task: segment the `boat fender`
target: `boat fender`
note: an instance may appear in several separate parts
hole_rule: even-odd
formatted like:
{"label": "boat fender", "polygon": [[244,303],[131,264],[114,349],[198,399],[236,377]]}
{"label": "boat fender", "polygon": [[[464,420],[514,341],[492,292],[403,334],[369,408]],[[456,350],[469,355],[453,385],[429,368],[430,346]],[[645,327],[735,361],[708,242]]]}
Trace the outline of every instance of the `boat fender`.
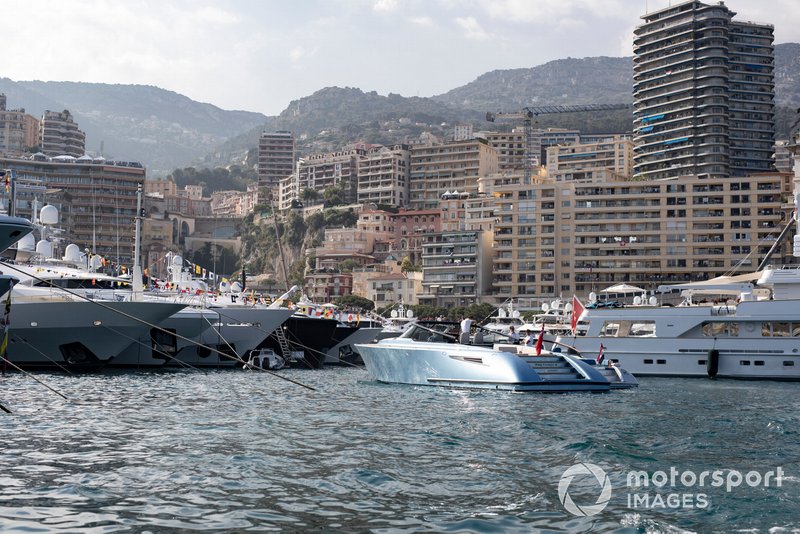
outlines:
{"label": "boat fender", "polygon": [[714,379],[718,373],[719,359],[719,351],[716,349],[712,349],[708,351],[707,363],[707,374],[709,378]]}

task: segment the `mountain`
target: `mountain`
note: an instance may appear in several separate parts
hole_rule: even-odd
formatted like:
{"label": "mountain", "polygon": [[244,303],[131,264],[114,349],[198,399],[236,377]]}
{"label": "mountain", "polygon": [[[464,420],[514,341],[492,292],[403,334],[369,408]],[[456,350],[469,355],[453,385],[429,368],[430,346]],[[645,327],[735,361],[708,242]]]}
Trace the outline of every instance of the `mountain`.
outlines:
{"label": "mountain", "polygon": [[[535,67],[490,71],[467,84],[431,98],[407,97],[391,93],[385,96],[355,88],[327,87],[290,103],[280,115],[271,117],[247,111],[227,111],[153,86],[31,81],[17,82],[0,77],[0,91],[6,94],[9,108],[23,107],[36,117],[46,110],[70,110],[81,128],[87,133],[87,149],[98,152],[102,143],[106,157],[141,161],[146,165],[150,176],[162,176],[177,168],[189,166],[226,166],[232,163],[254,166],[259,135],[264,130],[288,130],[295,133],[300,155],[336,150],[355,141],[386,144],[413,141],[425,132],[444,138],[456,123],[471,122],[477,130],[514,126],[510,123],[490,125],[485,120],[486,111],[517,111],[523,107],[540,105],[632,102],[632,57],[593,57],[559,59]],[[800,43],[784,43],[775,46],[777,122],[779,138],[786,138],[800,103]],[[631,130],[631,111],[538,115],[537,126],[574,128],[589,133]]]}
{"label": "mountain", "polygon": [[210,104],[197,102],[177,93],[152,86],[69,82],[13,81],[7,78],[0,78],[0,91],[6,94],[8,108],[23,108],[31,115],[38,117],[46,110],[60,111],[66,108],[70,111],[81,129],[86,132],[87,151],[102,152],[106,157],[143,162],[151,175],[162,175],[201,158],[229,139],[263,124],[267,117],[259,113],[244,111],[226,111]]}
{"label": "mountain", "polygon": [[580,59],[570,58],[557,60],[535,67],[492,71],[479,76],[475,81],[432,98],[438,102],[469,109],[489,111],[516,111],[526,106],[549,105],[566,105],[632,102],[633,57],[593,57]]}

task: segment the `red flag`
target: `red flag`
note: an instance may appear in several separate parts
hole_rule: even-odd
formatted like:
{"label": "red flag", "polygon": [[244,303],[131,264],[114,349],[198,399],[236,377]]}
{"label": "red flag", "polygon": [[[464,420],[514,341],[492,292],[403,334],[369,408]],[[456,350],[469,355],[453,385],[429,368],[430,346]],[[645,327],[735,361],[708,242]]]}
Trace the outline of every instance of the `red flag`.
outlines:
{"label": "red flag", "polygon": [[604,346],[601,342],[600,349],[598,355],[596,359],[596,362],[598,365],[602,363],[604,359]]}
{"label": "red flag", "polygon": [[584,307],[579,300],[574,294],[573,296],[573,306],[571,320],[571,328],[574,336],[575,335],[578,322],[579,319],[584,310]]}
{"label": "red flag", "polygon": [[536,355],[538,356],[541,354],[543,343],[543,339],[545,331],[545,324],[543,320],[542,325],[542,327],[538,337],[537,340],[535,347],[536,351]]}

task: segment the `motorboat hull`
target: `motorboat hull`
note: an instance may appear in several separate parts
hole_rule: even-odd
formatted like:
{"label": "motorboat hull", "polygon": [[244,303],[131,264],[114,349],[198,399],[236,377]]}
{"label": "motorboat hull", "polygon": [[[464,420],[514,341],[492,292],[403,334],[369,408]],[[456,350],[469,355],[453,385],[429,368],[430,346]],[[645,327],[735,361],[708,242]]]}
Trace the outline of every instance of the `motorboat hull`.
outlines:
{"label": "motorboat hull", "polygon": [[514,345],[499,346],[495,348],[481,347],[451,343],[423,342],[405,338],[383,340],[377,343],[356,345],[373,380],[381,382],[418,385],[501,390],[524,392],[601,392],[610,390],[610,384],[599,372],[577,358],[564,354],[536,356],[525,347]]}

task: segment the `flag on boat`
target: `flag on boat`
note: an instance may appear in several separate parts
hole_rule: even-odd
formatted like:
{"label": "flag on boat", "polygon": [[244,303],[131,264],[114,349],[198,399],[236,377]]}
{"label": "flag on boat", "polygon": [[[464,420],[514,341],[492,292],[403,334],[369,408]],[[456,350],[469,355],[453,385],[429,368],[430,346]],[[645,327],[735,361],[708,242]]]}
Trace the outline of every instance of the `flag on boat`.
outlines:
{"label": "flag on boat", "polygon": [[537,356],[541,355],[541,353],[543,345],[543,340],[545,329],[545,324],[543,320],[541,330],[537,339],[535,347]]}
{"label": "flag on boat", "polygon": [[597,364],[601,364],[603,362],[604,358],[604,345],[601,343],[599,352],[597,356],[596,361]]}
{"label": "flag on boat", "polygon": [[584,310],[584,307],[580,301],[577,296],[573,295],[573,303],[571,319],[571,326],[573,337],[576,333],[576,330],[579,319]]}

